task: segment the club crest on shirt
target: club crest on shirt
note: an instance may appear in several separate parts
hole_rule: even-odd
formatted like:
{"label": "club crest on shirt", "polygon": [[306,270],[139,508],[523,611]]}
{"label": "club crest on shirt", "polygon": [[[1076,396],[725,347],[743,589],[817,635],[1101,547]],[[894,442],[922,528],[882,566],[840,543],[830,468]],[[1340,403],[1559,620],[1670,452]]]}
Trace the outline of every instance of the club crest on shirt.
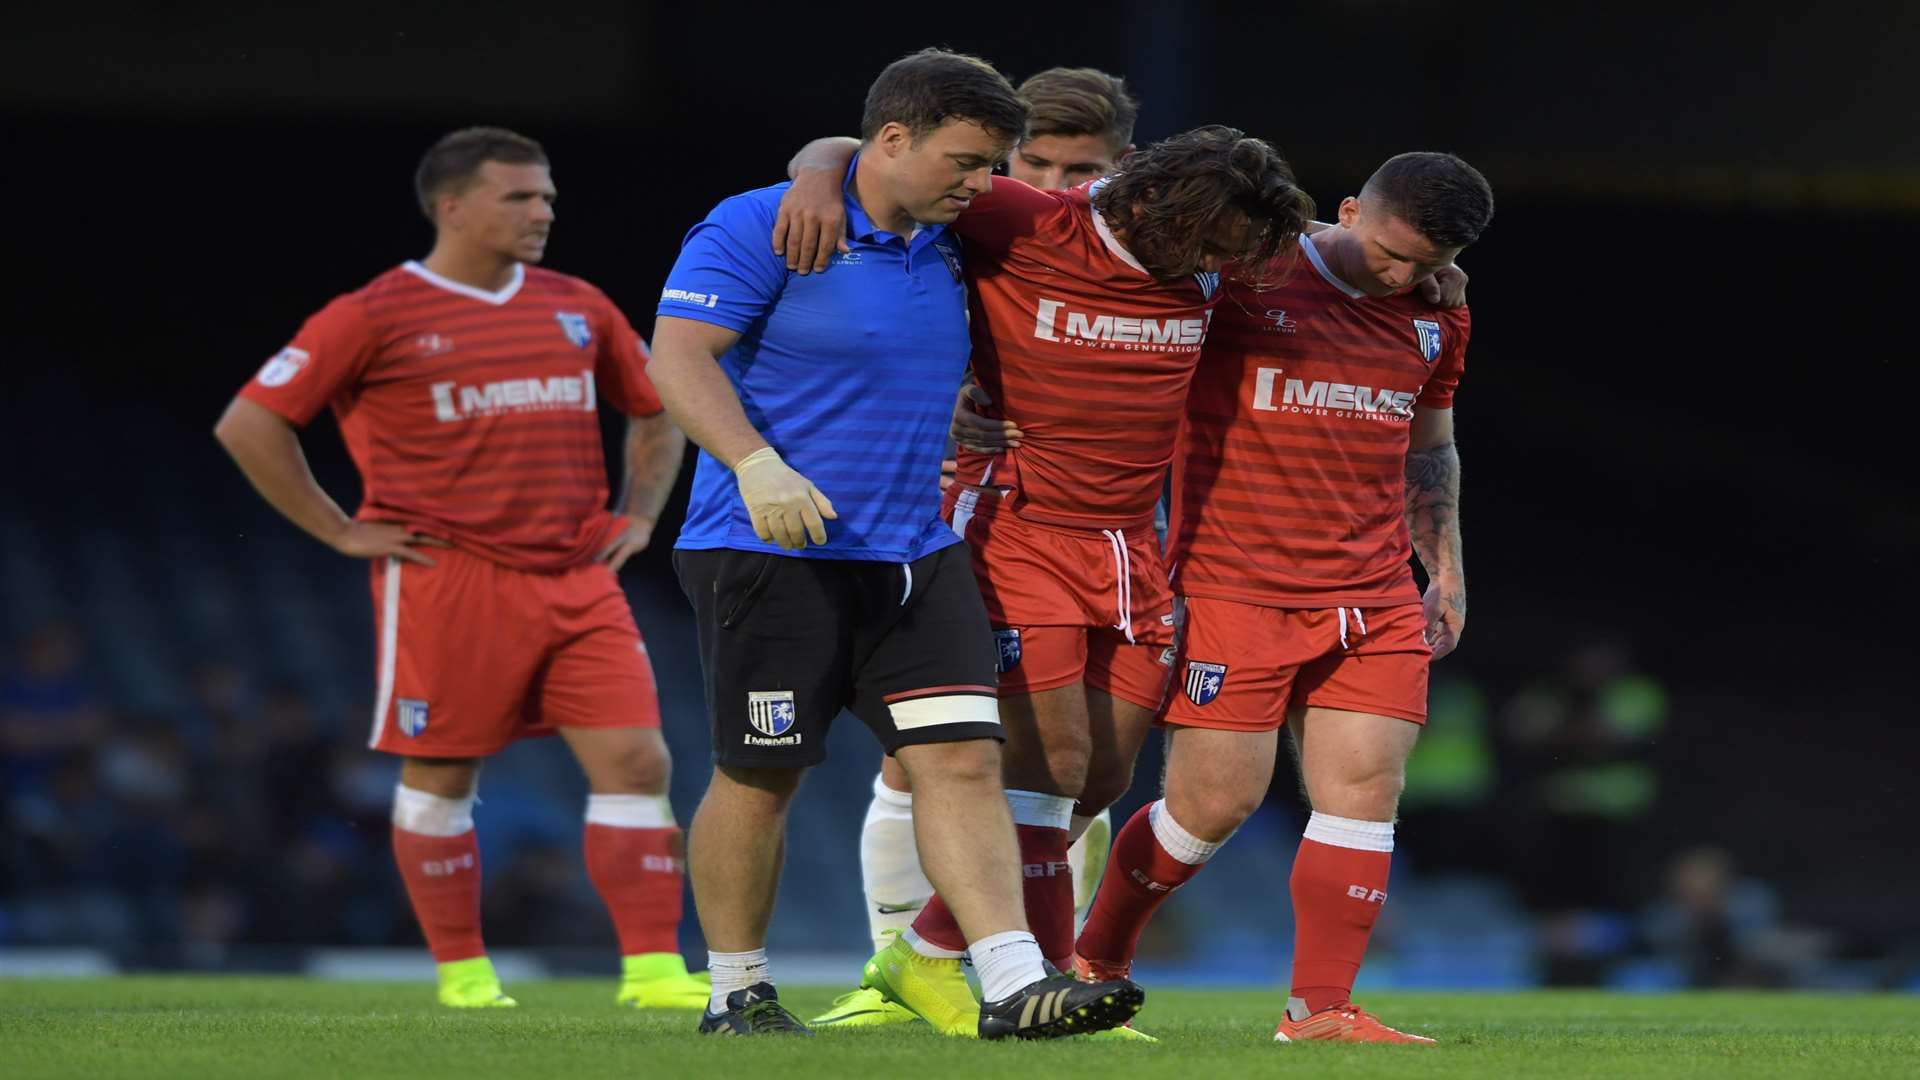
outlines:
{"label": "club crest on shirt", "polygon": [[1205,706],[1215,698],[1222,687],[1227,670],[1227,665],[1188,660],[1184,683],[1185,694],[1197,706]]}
{"label": "club crest on shirt", "polygon": [[1022,652],[1019,628],[1009,628],[994,631],[997,654],[997,671],[1003,674],[1016,668],[1020,662]]}
{"label": "club crest on shirt", "polygon": [[797,713],[793,690],[781,691],[751,691],[748,695],[748,719],[751,726],[767,737],[776,738],[785,735],[795,724]]}
{"label": "club crest on shirt", "polygon": [[429,706],[426,700],[399,698],[396,703],[396,713],[398,725],[402,733],[409,738],[417,737],[428,726]]}
{"label": "club crest on shirt", "polygon": [[963,273],[961,257],[958,247],[951,244],[946,237],[935,240],[933,245],[945,262],[954,280],[961,280]]}
{"label": "club crest on shirt", "polygon": [[580,313],[557,311],[555,316],[568,340],[577,348],[585,349],[592,342],[592,334],[587,316]]}
{"label": "club crest on shirt", "polygon": [[1412,319],[1417,336],[1419,350],[1425,362],[1431,365],[1438,357],[1442,349],[1442,336],[1440,323],[1434,320]]}

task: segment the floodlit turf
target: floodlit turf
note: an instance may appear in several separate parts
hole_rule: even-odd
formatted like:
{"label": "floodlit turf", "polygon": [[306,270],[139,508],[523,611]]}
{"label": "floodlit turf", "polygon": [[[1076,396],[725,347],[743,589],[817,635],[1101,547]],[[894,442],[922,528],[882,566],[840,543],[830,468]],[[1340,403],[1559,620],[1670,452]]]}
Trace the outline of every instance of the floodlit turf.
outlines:
{"label": "floodlit turf", "polygon": [[[471,1080],[534,1076],[563,1080],[704,1077],[932,1080],[939,1077],[1233,1078],[1276,1075],[1356,1077],[1787,1076],[1914,1076],[1920,1064],[1920,1000],[1913,997],[1762,994],[1621,995],[1562,992],[1507,994],[1380,994],[1363,1001],[1391,1023],[1441,1039],[1437,1048],[1271,1044],[1268,1039],[1280,999],[1271,993],[1152,991],[1138,1026],[1162,1038],[1157,1046],[1083,1041],[983,1044],[900,1028],[829,1033],[807,1040],[700,1038],[693,1013],[623,1013],[612,1004],[612,982],[573,980],[513,984],[520,1009],[454,1013],[435,1006],[429,986],[239,977],[125,977],[108,979],[0,980],[0,1077],[460,1077]],[[786,996],[804,1017],[826,1006],[832,992],[792,989]]]}

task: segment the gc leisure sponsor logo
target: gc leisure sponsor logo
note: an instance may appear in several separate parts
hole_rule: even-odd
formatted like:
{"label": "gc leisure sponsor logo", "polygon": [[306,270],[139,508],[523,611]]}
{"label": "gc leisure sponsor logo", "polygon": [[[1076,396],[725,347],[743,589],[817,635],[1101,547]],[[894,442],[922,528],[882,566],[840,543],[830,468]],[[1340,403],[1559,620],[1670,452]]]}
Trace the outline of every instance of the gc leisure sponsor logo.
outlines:
{"label": "gc leisure sponsor logo", "polygon": [[311,359],[310,353],[297,347],[287,346],[267,361],[257,374],[257,380],[262,386],[277,387],[285,385],[307,367]]}
{"label": "gc leisure sponsor logo", "polygon": [[661,295],[661,301],[676,301],[701,307],[712,308],[717,305],[718,297],[716,293],[706,293],[673,288],[666,288]]}
{"label": "gc leisure sponsor logo", "polygon": [[436,418],[442,422],[453,422],[472,418],[514,413],[556,411],[596,411],[597,403],[593,368],[585,368],[576,376],[507,379],[480,384],[462,385],[454,381],[430,384]]}
{"label": "gc leisure sponsor logo", "polygon": [[1284,379],[1279,402],[1275,401],[1276,382],[1280,382],[1285,369],[1262,367],[1257,368],[1252,406],[1253,410],[1395,422],[1404,422],[1410,419],[1418,392],[1393,391],[1351,384],[1316,381],[1309,383],[1299,379]]}
{"label": "gc leisure sponsor logo", "polygon": [[1043,299],[1038,301],[1034,334],[1038,339],[1094,348],[1156,352],[1186,352],[1197,350],[1203,343],[1211,311],[1200,317],[1179,319],[1155,319],[1094,313],[1068,308],[1065,301]]}
{"label": "gc leisure sponsor logo", "polygon": [[1270,324],[1261,328],[1265,332],[1277,332],[1291,334],[1296,332],[1299,324],[1297,320],[1291,316],[1283,309],[1268,309],[1263,313]]}

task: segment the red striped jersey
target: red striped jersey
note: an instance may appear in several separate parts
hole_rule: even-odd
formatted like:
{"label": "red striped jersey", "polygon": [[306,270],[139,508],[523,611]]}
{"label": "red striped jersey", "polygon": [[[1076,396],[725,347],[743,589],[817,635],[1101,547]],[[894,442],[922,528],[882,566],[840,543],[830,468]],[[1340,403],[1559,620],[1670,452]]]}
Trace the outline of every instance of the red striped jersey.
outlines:
{"label": "red striped jersey", "polygon": [[601,291],[577,277],[517,265],[511,283],[492,293],[443,278],[411,261],[336,299],[310,318],[289,344],[265,364],[240,393],[302,427],[330,405],[361,477],[364,497],[356,518],[412,525],[499,564],[527,570],[557,570],[591,560],[621,524],[607,508],[608,485],[597,410],[600,397],[630,416],[656,415],[663,408],[644,372],[647,349],[625,317]]}
{"label": "red striped jersey", "polygon": [[[960,483],[1005,490],[1001,504],[1034,521],[1073,528],[1123,528],[1150,523],[1175,447],[1182,407],[1207,328],[1219,275],[1199,274],[1168,282],[1153,278],[1117,241],[1090,201],[1102,181],[1067,191],[1045,191],[999,177],[951,227],[964,238],[971,311],[973,371],[1002,416],[1015,420],[1023,431],[1022,447],[993,457],[964,451],[958,455]],[[978,508],[990,513],[992,498]]]}
{"label": "red striped jersey", "polygon": [[1463,369],[1470,324],[1467,309],[1438,310],[1412,294],[1373,299],[1341,281],[1322,263],[1309,237],[1301,238],[1301,257],[1273,289],[1254,290],[1228,280],[1189,399],[1176,482],[1169,555],[1178,594],[1294,608],[1388,605],[1418,600],[1409,564],[1411,549],[1404,518],[1404,469],[1413,410],[1450,408]]}

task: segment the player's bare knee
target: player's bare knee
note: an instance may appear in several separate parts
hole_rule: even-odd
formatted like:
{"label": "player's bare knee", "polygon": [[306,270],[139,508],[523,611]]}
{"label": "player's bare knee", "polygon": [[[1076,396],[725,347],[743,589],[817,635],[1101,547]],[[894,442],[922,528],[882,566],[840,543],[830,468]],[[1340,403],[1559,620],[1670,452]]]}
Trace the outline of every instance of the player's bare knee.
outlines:
{"label": "player's bare knee", "polygon": [[1090,768],[1079,796],[1075,814],[1090,816],[1111,806],[1123,796],[1131,786],[1132,777],[1131,768],[1123,768],[1116,762],[1108,762]]}
{"label": "player's bare knee", "polygon": [[895,755],[916,791],[938,788],[977,788],[999,790],[1002,767],[1000,745],[992,739],[971,739],[961,741],[904,747]]}
{"label": "player's bare knee", "polygon": [[1197,785],[1185,790],[1169,791],[1167,801],[1175,820],[1196,837],[1210,842],[1224,840],[1231,835],[1263,804],[1266,790],[1238,789],[1225,785]]}

